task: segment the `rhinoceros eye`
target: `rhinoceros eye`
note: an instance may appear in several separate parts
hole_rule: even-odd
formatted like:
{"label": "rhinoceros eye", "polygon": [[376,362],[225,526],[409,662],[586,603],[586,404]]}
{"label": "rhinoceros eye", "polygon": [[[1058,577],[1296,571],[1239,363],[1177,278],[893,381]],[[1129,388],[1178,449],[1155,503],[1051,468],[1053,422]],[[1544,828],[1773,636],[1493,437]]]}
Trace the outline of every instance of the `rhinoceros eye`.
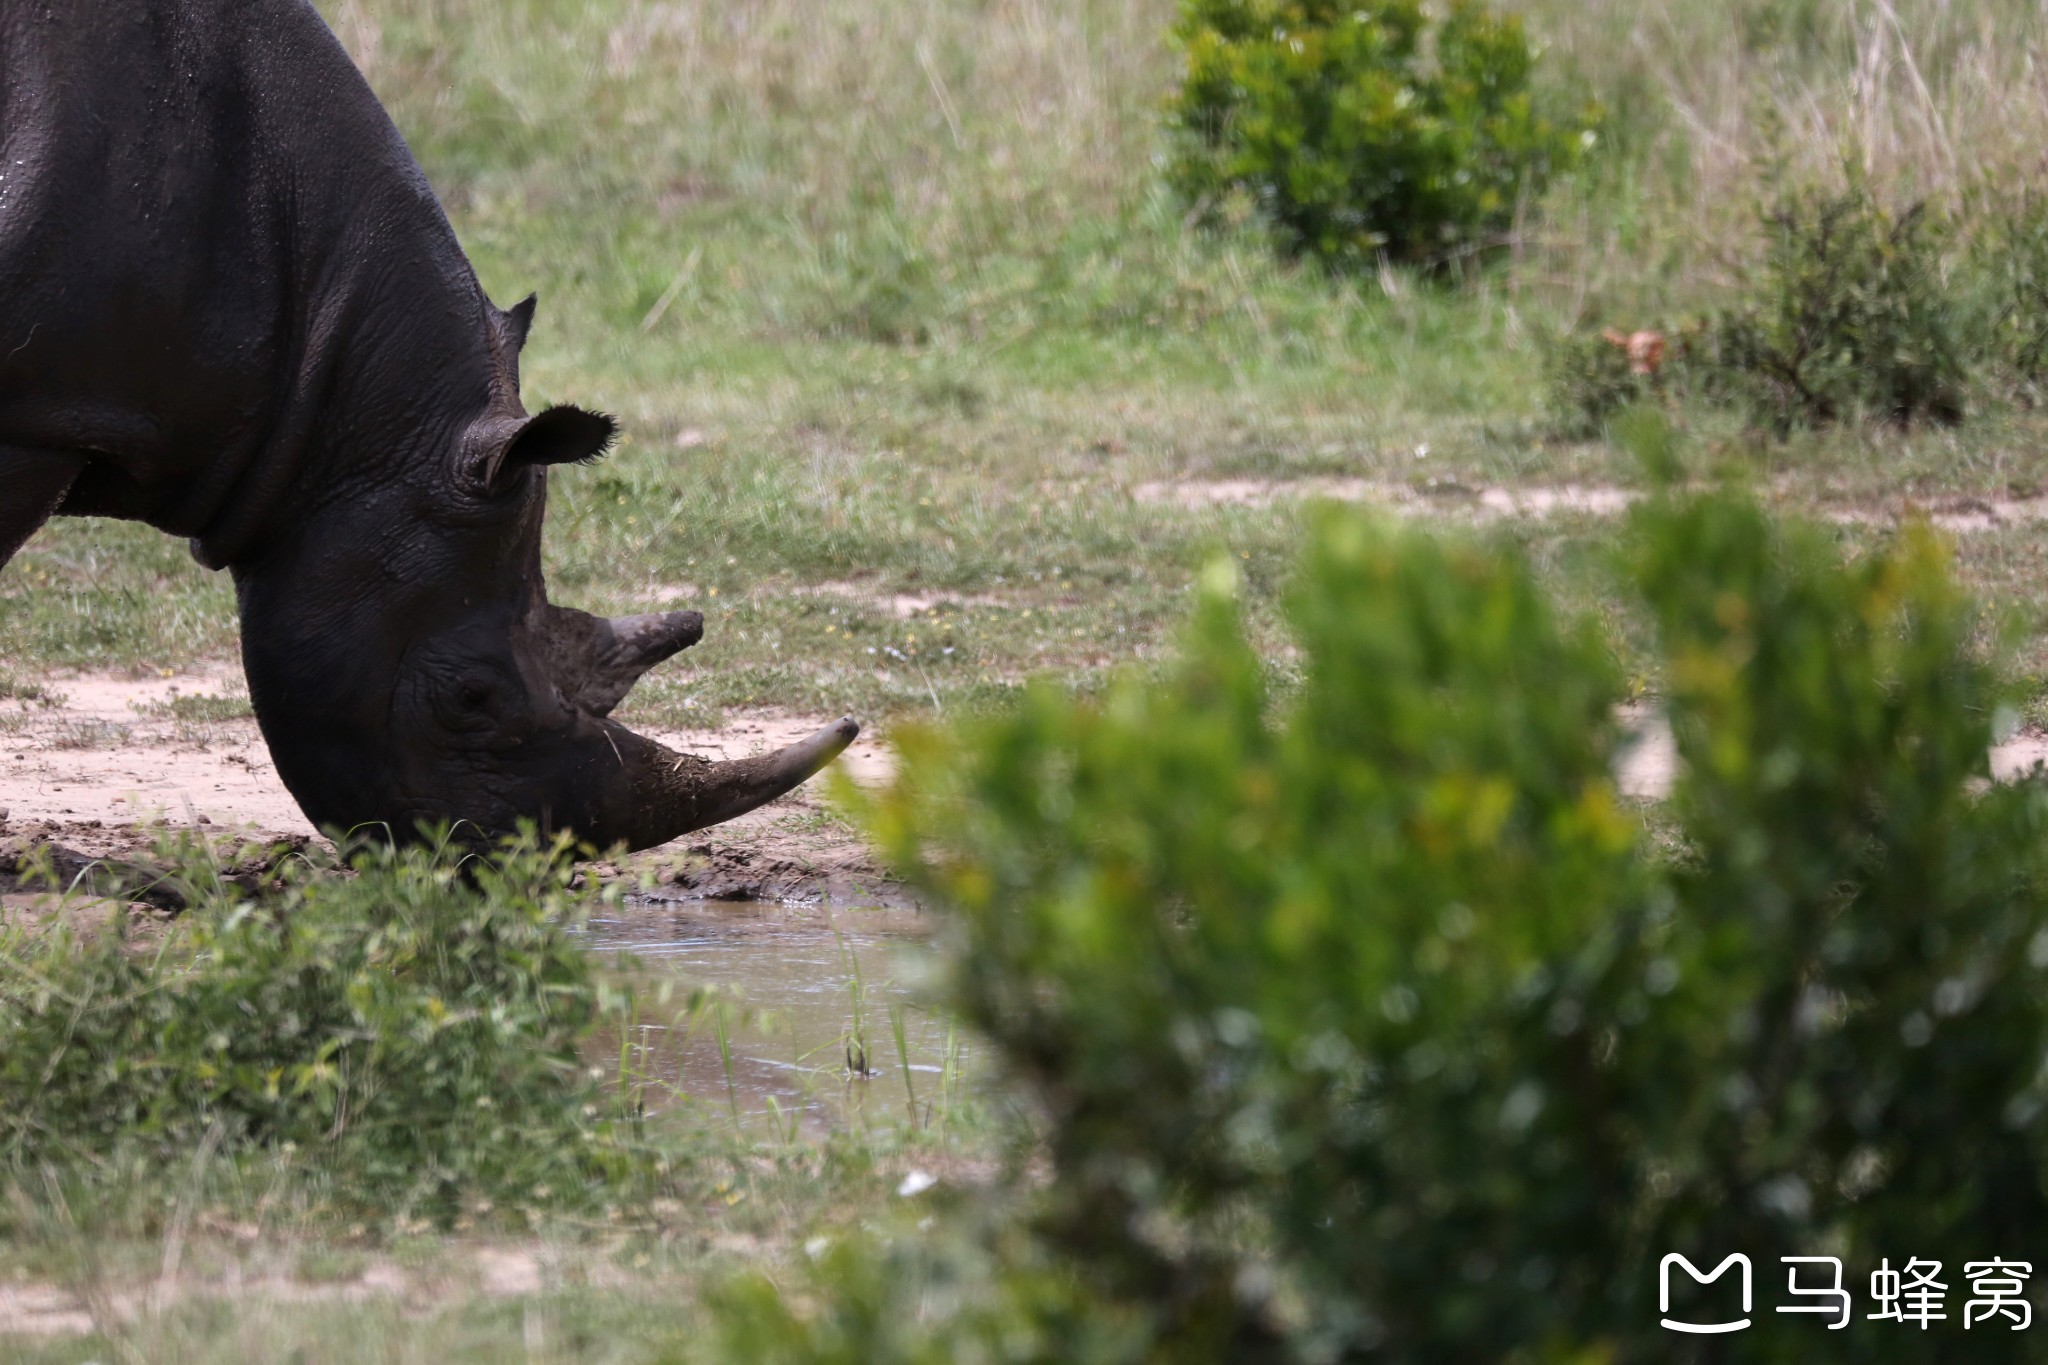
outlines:
{"label": "rhinoceros eye", "polygon": [[446,680],[435,698],[434,709],[437,720],[445,732],[474,736],[495,735],[504,733],[509,717],[506,688],[502,680],[494,678],[487,672],[469,671]]}

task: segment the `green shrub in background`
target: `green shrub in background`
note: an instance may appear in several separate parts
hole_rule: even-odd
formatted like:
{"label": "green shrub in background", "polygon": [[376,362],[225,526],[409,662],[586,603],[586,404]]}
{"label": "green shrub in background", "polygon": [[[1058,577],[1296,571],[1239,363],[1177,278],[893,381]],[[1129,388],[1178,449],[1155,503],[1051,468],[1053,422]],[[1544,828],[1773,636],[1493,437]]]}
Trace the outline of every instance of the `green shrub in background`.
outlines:
{"label": "green shrub in background", "polygon": [[1965,413],[1966,345],[1955,329],[1956,306],[1943,275],[1953,227],[1924,203],[1891,212],[1860,184],[1839,195],[1787,201],[1764,216],[1767,250],[1755,294],[1717,318],[1708,331],[1716,352],[1710,370],[1768,426],[1778,432],[1860,416],[1903,423],[1926,420],[1952,425]]}
{"label": "green shrub in background", "polygon": [[1245,202],[1267,222],[1286,251],[1354,268],[1386,258],[1440,263],[1486,246],[1511,225],[1522,204],[1580,156],[1589,127],[1555,123],[1537,112],[1530,80],[1537,57],[1516,16],[1496,14],[1478,0],[1453,0],[1438,19],[1420,0],[1185,0],[1175,36],[1187,52],[1186,75],[1169,114],[1176,137],[1169,179],[1211,221]]}
{"label": "green shrub in background", "polygon": [[[1552,409],[1566,435],[1593,435],[1617,412],[1640,401],[1692,398],[1742,410],[1756,425],[1775,434],[1855,420],[1958,423],[1995,369],[2006,373],[2016,394],[2039,382],[2048,345],[2035,321],[2048,259],[2018,219],[1993,219],[1988,235],[2013,247],[1963,253],[1957,223],[1924,203],[1893,210],[1858,183],[1840,193],[1790,193],[1759,217],[1766,248],[1760,266],[1731,300],[1675,337],[1657,376],[1631,373],[1625,357],[1589,328],[1554,344],[1548,367]],[[1997,296],[1991,317],[1979,303],[1986,294]]]}
{"label": "green shrub in background", "polygon": [[2048,400],[2048,201],[2030,191],[2014,202],[1981,206],[1976,214],[1988,225],[1979,232],[1967,266],[1980,283],[1979,293],[1986,303],[1975,320],[1977,329],[1986,336],[1997,376],[2017,404],[2036,409]]}
{"label": "green shrub in background", "polygon": [[[1223,575],[1211,576],[1178,673],[1158,685],[1128,678],[1096,705],[1041,687],[1014,714],[902,735],[903,777],[867,814],[894,856],[924,879],[955,919],[955,999],[1043,1107],[1052,1172],[1032,1225],[1046,1255],[1144,1340],[1104,1359],[1447,1361],[2022,1359],[2026,1334],[1961,1329],[1965,1261],[2031,1257],[2044,1221],[2048,1110],[2048,789],[1983,783],[1997,686],[1968,645],[1973,618],[1925,534],[1846,566],[1820,532],[1779,528],[1742,498],[1716,497],[1639,512],[1630,571],[1661,632],[1668,713],[1687,769],[1656,826],[1615,796],[1614,666],[1586,626],[1558,620],[1517,561],[1331,510],[1317,522],[1288,606],[1305,678],[1297,695],[1273,694]],[[1754,1327],[1724,1339],[1683,1338],[1659,1327],[1658,1261],[1674,1251],[1707,1268],[1739,1250],[1758,1268]],[[1927,1334],[1867,1319],[1869,1273],[1917,1256],[1944,1262],[1951,1319]],[[1841,1256],[1856,1320],[1842,1333],[1784,1314],[1787,1255]],[[836,1296],[818,1310],[751,1304],[783,1328],[784,1359],[891,1299],[872,1283]]]}
{"label": "green shrub in background", "polygon": [[459,851],[365,847],[348,857],[349,876],[286,860],[277,886],[255,895],[214,875],[205,850],[165,848],[166,864],[182,868],[183,919],[155,943],[131,935],[123,921],[80,929],[68,920],[0,936],[0,1160],[15,1167],[121,1155],[182,1162],[206,1145],[220,1152],[302,1149],[316,1168],[334,1174],[339,1197],[451,1213],[461,1198],[577,1199],[584,1188],[623,1179],[633,1165],[577,1054],[600,1014],[600,985],[574,935],[591,896],[571,888],[572,866],[561,850],[527,844],[458,865]]}
{"label": "green shrub in background", "polygon": [[1553,337],[1544,352],[1544,377],[1556,433],[1569,439],[1599,438],[1618,415],[1632,408],[1660,406],[1673,402],[1688,392],[1693,346],[1699,333],[1665,338],[1665,351],[1654,368],[1631,362],[1626,334],[1610,329],[1584,328]]}

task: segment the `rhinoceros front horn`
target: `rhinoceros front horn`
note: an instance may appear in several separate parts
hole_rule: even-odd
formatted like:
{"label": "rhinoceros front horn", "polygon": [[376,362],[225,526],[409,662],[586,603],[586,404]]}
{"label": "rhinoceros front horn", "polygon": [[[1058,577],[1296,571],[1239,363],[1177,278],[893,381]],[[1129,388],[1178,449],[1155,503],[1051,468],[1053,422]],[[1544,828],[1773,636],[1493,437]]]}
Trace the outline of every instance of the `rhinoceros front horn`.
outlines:
{"label": "rhinoceros front horn", "polygon": [[606,842],[622,839],[632,850],[650,847],[746,813],[790,791],[822,769],[859,735],[859,725],[846,716],[799,742],[777,752],[744,759],[718,762],[678,753],[613,723],[607,723],[611,738],[625,769],[627,807],[604,833]]}

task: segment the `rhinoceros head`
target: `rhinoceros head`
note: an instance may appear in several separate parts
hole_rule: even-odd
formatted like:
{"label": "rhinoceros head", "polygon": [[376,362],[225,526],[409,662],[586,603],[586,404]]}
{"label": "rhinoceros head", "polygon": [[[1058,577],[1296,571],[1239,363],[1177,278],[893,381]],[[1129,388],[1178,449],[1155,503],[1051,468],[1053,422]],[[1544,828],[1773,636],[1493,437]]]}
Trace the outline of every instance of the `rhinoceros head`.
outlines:
{"label": "rhinoceros head", "polygon": [[595,460],[613,439],[611,418],[562,405],[528,416],[517,397],[517,359],[534,307],[531,299],[508,312],[488,308],[494,371],[487,406],[469,414],[398,478],[377,476],[339,489],[258,561],[236,569],[250,694],[280,775],[313,822],[326,827],[384,826],[401,839],[435,823],[496,835],[531,820],[545,830],[570,828],[593,844],[644,848],[741,814],[794,788],[836,756],[859,732],[847,718],[776,754],[719,764],[671,751],[608,718],[642,673],[700,639],[704,621],[695,610],[605,619],[551,604],[542,579],[540,548],[549,467]]}

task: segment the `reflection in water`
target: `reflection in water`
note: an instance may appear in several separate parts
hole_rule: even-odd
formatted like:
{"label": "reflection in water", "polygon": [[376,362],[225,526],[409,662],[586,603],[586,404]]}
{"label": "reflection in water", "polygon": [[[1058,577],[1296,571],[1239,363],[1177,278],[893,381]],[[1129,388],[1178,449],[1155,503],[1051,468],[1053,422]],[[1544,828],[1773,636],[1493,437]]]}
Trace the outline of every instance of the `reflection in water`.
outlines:
{"label": "reflection in water", "polygon": [[[637,902],[626,916],[589,922],[592,948],[627,953],[640,972],[673,979],[679,987],[673,1007],[643,1011],[632,1063],[707,1112],[733,1111],[748,1127],[770,1124],[782,1132],[875,1119],[930,1121],[954,1097],[969,1048],[947,1019],[924,1006],[916,989],[929,975],[928,921],[908,912],[816,910],[763,903]],[[712,987],[711,1001],[689,1011],[689,991]],[[649,1109],[664,1107],[661,1096],[649,1095]]]}

